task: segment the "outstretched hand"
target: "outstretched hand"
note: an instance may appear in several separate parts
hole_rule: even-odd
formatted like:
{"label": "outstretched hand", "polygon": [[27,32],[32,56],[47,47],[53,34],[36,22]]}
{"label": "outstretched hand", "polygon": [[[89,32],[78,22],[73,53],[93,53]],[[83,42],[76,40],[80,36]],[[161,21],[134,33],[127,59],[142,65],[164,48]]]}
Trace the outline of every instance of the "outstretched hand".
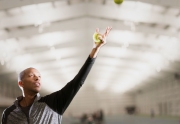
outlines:
{"label": "outstretched hand", "polygon": [[100,34],[99,32],[99,28],[96,29],[96,33],[98,34],[99,38],[101,41],[102,42],[97,42],[93,41],[93,48],[97,48],[101,47],[106,44],[106,39],[112,28],[113,27],[109,27],[109,25],[106,29],[106,30],[104,34]]}

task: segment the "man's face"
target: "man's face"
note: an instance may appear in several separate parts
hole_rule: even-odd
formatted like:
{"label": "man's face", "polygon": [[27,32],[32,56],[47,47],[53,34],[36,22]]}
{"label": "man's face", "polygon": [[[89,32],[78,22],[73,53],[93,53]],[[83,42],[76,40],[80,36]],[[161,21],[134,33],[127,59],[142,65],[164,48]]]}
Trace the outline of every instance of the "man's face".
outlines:
{"label": "man's face", "polygon": [[22,86],[24,90],[33,92],[38,93],[40,91],[41,87],[41,76],[39,72],[35,69],[33,68],[29,68],[31,69],[27,69],[25,72],[24,76],[22,80]]}

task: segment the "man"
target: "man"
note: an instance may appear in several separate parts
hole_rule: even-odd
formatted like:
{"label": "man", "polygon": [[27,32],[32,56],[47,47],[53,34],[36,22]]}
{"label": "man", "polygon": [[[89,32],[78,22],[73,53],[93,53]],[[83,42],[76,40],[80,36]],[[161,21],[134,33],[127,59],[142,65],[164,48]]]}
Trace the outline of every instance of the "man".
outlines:
{"label": "man", "polygon": [[18,84],[22,91],[23,96],[18,97],[14,104],[5,110],[4,111],[2,117],[2,124],[61,124],[62,116],[68,106],[84,82],[90,70],[101,47],[106,44],[106,38],[112,28],[111,27],[107,27],[105,32],[103,35],[99,33],[99,29],[96,29],[96,33],[98,33],[101,40],[101,42],[93,42],[93,48],[89,56],[84,64],[78,73],[73,80],[66,84],[67,85],[60,90],[46,96],[42,97],[40,97],[39,90],[40,92],[41,84],[41,76],[39,72],[39,71],[34,68],[28,68],[23,71],[19,74],[19,79]]}

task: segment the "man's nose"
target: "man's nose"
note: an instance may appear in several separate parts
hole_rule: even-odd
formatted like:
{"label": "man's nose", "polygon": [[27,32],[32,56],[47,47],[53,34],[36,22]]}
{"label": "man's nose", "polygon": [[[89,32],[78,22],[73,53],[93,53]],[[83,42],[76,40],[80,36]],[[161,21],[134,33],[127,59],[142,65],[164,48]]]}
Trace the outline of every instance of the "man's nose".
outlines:
{"label": "man's nose", "polygon": [[37,76],[35,76],[35,80],[37,81],[41,79]]}

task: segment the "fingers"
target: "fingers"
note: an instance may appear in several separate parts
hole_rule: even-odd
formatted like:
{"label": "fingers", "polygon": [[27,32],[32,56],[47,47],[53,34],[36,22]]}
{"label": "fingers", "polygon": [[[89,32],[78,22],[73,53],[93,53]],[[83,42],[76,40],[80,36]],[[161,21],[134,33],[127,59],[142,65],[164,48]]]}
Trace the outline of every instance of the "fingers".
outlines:
{"label": "fingers", "polygon": [[96,28],[96,33],[100,34],[99,33],[99,28]]}
{"label": "fingers", "polygon": [[105,33],[103,35],[99,33],[99,28],[96,28],[96,34],[97,32],[100,36],[104,37],[107,37],[112,28],[113,27],[108,26],[106,29]]}
{"label": "fingers", "polygon": [[109,27],[109,25],[106,29],[106,30],[104,34],[104,36],[106,36],[107,37],[112,28],[113,27]]}
{"label": "fingers", "polygon": [[99,33],[99,28],[96,28],[96,33],[98,34],[98,38],[101,39],[102,39],[103,35]]}

